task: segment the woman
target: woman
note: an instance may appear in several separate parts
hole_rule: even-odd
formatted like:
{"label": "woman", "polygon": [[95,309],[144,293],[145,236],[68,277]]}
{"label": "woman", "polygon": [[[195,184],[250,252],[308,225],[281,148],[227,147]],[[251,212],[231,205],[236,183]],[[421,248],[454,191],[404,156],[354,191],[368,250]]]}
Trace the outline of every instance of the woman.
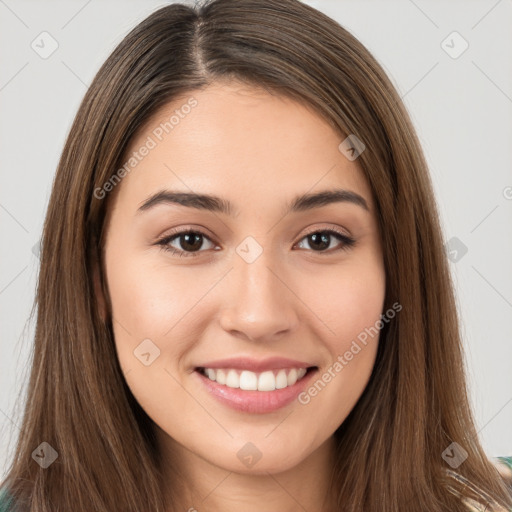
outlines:
{"label": "woman", "polygon": [[136,27],[105,62],[87,92],[72,127],[57,170],[43,235],[34,359],[24,420],[13,464],[3,485],[15,510],[152,511],[204,510],[419,511],[506,510],[512,506],[510,490],[480,445],[468,402],[455,303],[431,183],[419,143],[403,104],[381,67],[358,41],[329,17],[295,0],[216,0],[195,8],[174,4],[160,9]]}

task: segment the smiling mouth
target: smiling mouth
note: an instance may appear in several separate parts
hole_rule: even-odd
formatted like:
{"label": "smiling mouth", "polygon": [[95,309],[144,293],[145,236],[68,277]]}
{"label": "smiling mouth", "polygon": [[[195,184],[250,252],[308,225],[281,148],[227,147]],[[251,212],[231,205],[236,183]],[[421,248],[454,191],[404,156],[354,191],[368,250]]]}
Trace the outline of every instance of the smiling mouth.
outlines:
{"label": "smiling mouth", "polygon": [[230,388],[251,391],[260,391],[265,392],[278,390],[293,386],[302,379],[309,373],[316,370],[316,366],[300,368],[285,368],[256,372],[245,370],[239,370],[230,368],[218,369],[198,367],[195,370],[209,379]]}

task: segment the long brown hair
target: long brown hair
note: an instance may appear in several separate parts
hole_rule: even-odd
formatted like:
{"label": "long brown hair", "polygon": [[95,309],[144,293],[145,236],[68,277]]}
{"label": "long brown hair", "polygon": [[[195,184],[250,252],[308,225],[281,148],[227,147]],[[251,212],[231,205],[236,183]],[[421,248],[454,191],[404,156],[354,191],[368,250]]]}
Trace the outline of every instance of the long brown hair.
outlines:
{"label": "long brown hair", "polygon": [[[314,108],[340,135],[340,142],[349,134],[355,134],[367,147],[358,159],[374,196],[382,239],[387,284],[385,310],[398,300],[403,310],[381,330],[378,354],[369,384],[353,410],[336,432],[337,450],[331,485],[338,507],[345,512],[414,510],[431,512],[465,510],[461,496],[472,496],[470,482],[502,505],[512,506],[509,493],[480,445],[468,401],[457,312],[432,186],[420,145],[404,105],[381,66],[359,41],[329,17],[297,0],[216,0],[193,7],[175,3],[161,8],[140,23],[122,41],[97,73],[79,108],[59,162],[44,227],[36,300],[37,314],[33,359],[20,434],[12,464],[3,485],[14,499],[18,511],[163,511],[174,506],[162,500],[163,472],[152,423],[128,389],[116,355],[111,318],[103,319],[99,313],[93,279],[96,267],[104,285],[102,235],[109,202],[94,194],[123,166],[123,157],[136,132],[166,103],[218,80],[235,80],[288,96]],[[469,453],[454,479],[441,455],[453,441]],[[58,458],[46,469],[35,463],[31,454],[45,441],[58,453]]]}

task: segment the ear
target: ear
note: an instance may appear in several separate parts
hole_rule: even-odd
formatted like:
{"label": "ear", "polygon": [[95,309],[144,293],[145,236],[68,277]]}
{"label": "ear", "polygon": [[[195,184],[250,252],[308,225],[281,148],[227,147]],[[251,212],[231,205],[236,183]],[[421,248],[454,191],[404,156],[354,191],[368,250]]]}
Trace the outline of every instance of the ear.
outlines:
{"label": "ear", "polygon": [[108,318],[108,312],[107,303],[103,287],[102,279],[100,270],[100,266],[99,261],[95,260],[93,268],[93,277],[94,291],[99,315],[103,322],[106,322]]}

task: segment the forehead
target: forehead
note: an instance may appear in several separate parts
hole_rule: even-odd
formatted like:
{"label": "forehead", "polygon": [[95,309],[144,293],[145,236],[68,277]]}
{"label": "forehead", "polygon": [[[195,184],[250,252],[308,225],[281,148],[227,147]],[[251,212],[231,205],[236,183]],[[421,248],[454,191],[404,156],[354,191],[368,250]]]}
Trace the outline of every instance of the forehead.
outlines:
{"label": "forehead", "polygon": [[206,88],[183,94],[157,111],[132,140],[125,155],[128,171],[116,191],[126,200],[140,204],[144,197],[165,187],[184,191],[205,192],[226,197],[238,205],[249,205],[256,200],[283,202],[285,198],[312,191],[340,186],[364,194],[371,208],[371,194],[363,173],[356,161],[349,161],[337,148],[344,138],[310,107],[283,95],[272,94],[264,89],[230,83],[214,83]]}

